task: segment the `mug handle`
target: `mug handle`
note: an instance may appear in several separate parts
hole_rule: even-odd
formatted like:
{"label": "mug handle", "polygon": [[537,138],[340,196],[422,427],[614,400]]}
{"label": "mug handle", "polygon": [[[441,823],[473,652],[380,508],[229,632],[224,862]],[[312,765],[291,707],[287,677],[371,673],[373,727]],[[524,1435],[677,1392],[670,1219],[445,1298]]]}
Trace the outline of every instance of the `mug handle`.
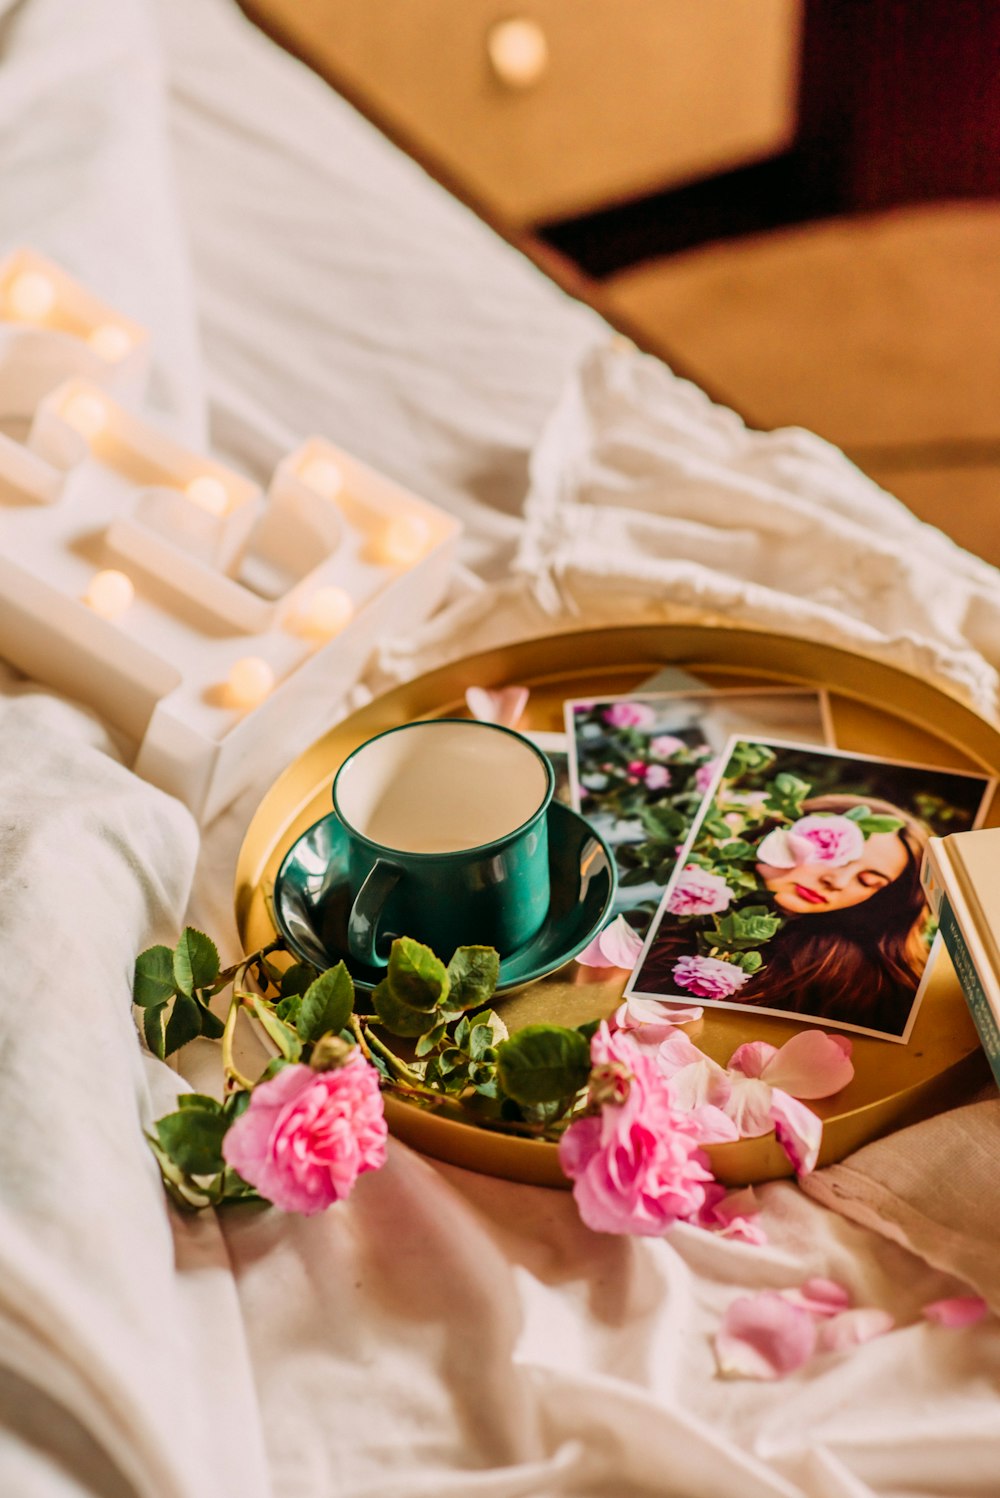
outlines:
{"label": "mug handle", "polygon": [[402,876],[403,869],[379,858],[366,877],[354,901],[348,920],[348,946],[352,957],[370,967],[387,967],[389,954],[382,955],[378,949],[378,923],[384,904]]}

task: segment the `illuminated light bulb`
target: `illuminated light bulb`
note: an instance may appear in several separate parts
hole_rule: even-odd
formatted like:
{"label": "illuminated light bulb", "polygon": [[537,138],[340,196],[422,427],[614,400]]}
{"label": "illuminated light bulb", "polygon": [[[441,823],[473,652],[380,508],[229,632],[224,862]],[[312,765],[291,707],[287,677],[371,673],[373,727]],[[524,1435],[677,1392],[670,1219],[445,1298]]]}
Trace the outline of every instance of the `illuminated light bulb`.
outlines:
{"label": "illuminated light bulb", "polygon": [[309,632],[329,638],[339,633],[353,617],[354,605],[350,595],[342,587],[331,585],[318,588],[307,601],[300,616],[302,624]]}
{"label": "illuminated light bulb", "polygon": [[112,620],[122,615],[133,602],[135,594],[134,586],[130,578],[124,573],[114,568],[97,572],[90,583],[84,600],[94,613],[105,619]]}
{"label": "illuminated light bulb", "polygon": [[426,551],[431,535],[430,526],[424,518],[416,515],[398,515],[387,522],[379,539],[379,549],[384,561],[394,565],[410,565],[419,560]]}
{"label": "illuminated light bulb", "polygon": [[231,669],[226,683],[227,695],[234,705],[250,708],[256,706],[266,698],[275,686],[275,674],[272,667],[262,658],[250,656],[238,660]]}
{"label": "illuminated light bulb", "polygon": [[527,18],[512,17],[495,23],[487,35],[487,52],[497,78],[508,87],[514,89],[529,89],[539,82],[547,70],[549,61],[549,46],[544,30],[536,21]]}
{"label": "illuminated light bulb", "polygon": [[343,476],[338,465],[328,458],[313,457],[306,460],[299,469],[299,477],[307,486],[324,498],[330,500],[335,499],[343,487]]}
{"label": "illuminated light bulb", "polygon": [[117,324],[105,323],[93,329],[89,335],[87,341],[92,350],[103,360],[110,363],[119,361],[129,353],[133,345],[131,337],[127,331]]}
{"label": "illuminated light bulb", "polygon": [[55,287],[49,277],[37,271],[25,271],[14,276],[7,288],[8,305],[15,316],[30,321],[42,321],[51,312],[56,300]]}
{"label": "illuminated light bulb", "polygon": [[64,420],[88,441],[98,436],[106,426],[108,413],[105,403],[95,395],[82,391],[74,394],[63,404],[62,413]]}
{"label": "illuminated light bulb", "polygon": [[201,475],[190,481],[185,488],[186,495],[194,503],[212,515],[220,517],[226,514],[229,506],[229,494],[224,484],[218,479],[209,475]]}

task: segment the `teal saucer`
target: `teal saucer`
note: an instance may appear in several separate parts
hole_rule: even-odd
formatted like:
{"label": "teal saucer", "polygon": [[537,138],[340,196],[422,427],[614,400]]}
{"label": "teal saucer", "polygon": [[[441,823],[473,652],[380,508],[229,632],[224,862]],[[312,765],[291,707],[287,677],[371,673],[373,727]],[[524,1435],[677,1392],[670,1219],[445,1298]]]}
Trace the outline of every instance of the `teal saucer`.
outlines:
{"label": "teal saucer", "polygon": [[[616,868],[610,850],[588,822],[560,802],[552,802],[547,814],[551,897],[549,912],[541,930],[529,943],[501,962],[498,992],[525,985],[550,974],[577,955],[601,929],[611,909],[616,889]],[[327,814],[300,836],[286,855],[276,876],[272,908],[277,928],[297,958],[323,971],[344,959],[356,987],[370,992],[381,980],[385,971],[357,963],[347,952],[346,929],[350,900],[346,880],[346,840],[335,813]]]}

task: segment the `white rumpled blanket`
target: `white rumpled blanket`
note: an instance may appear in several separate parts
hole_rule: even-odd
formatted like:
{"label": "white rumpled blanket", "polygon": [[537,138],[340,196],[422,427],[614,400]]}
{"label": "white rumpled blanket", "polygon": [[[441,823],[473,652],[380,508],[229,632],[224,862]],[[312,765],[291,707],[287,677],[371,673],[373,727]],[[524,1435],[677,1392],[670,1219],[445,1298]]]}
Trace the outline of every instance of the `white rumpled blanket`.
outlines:
{"label": "white rumpled blanket", "polygon": [[[783,1183],[761,1191],[768,1246],[748,1247],[681,1226],[663,1240],[621,1240],[588,1233],[567,1193],[523,1187],[437,1165],[392,1142],[386,1169],[361,1181],[350,1202],[308,1222],[253,1209],[189,1220],[167,1210],[141,1131],[183,1084],[139,1050],[127,1003],[135,951],[195,919],[233,956],[232,864],[256,791],[209,829],[191,882],[197,839],[185,812],[122,768],[103,729],[83,712],[5,681],[0,699],[0,922],[5,976],[0,1154],[0,1494],[19,1498],[556,1498],[871,1498],[993,1498],[1000,1461],[997,1321],[950,1333],[923,1322],[920,1306],[961,1289],[957,1274],[994,1293],[983,1263],[997,1220],[989,1139],[998,1112],[941,1120],[875,1146],[812,1186],[837,1212]],[[985,711],[995,709],[998,575],[917,523],[819,440],[802,433],[752,434],[652,361],[610,348],[599,320],[558,295],[310,77],[251,30],[228,0],[0,0],[2,235],[49,251],[155,329],[159,356],[153,408],[191,441],[207,426],[218,453],[258,475],[305,431],[324,431],[463,515],[471,533],[465,559],[499,582],[383,654],[365,689],[501,638],[627,617],[709,616],[812,631],[946,679]],[[734,1296],[819,1274],[845,1282],[858,1302],[892,1311],[897,1330],[845,1356],[827,1355],[781,1386],[716,1379],[709,1338]]]}

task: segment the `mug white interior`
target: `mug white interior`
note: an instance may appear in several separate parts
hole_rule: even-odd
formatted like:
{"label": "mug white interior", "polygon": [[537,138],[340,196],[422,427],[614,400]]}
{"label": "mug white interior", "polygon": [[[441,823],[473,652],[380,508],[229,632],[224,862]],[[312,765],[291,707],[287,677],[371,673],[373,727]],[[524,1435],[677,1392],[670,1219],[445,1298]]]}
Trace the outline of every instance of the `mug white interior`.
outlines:
{"label": "mug white interior", "polygon": [[528,822],[546,802],[550,779],[541,753],[521,737],[490,725],[464,721],[412,724],[387,733],[363,746],[344,765],[335,782],[335,803],[341,819],[355,831],[382,847],[410,853],[446,853],[477,848],[500,840]]}

